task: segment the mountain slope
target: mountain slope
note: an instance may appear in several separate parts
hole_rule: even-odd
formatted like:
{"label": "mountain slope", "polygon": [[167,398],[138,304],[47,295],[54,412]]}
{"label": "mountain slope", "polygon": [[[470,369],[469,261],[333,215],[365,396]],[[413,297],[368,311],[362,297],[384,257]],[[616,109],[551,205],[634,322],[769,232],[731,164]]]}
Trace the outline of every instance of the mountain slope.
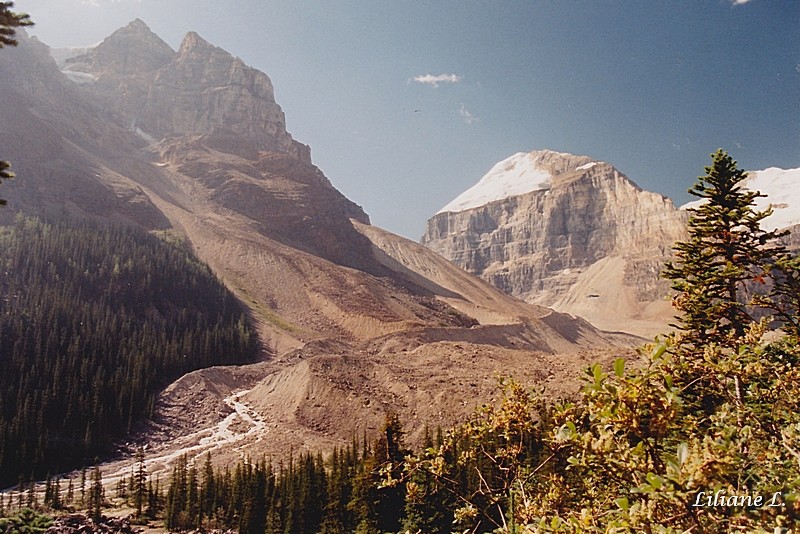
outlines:
{"label": "mountain slope", "polygon": [[[314,448],[349,441],[353,431],[377,428],[388,410],[397,412],[408,422],[412,436],[421,436],[425,423],[451,425],[464,416],[496,386],[496,375],[514,374],[547,386],[555,395],[573,391],[578,370],[589,360],[616,357],[616,344],[630,345],[632,339],[607,336],[585,321],[515,300],[456,268],[420,246],[373,227],[361,208],[338,192],[311,161],[309,148],[290,137],[268,77],[190,32],[175,52],[137,20],[88,51],[65,59],[62,73],[42,43],[21,36],[19,48],[0,55],[0,140],[19,177],[2,185],[10,206],[0,212],[7,222],[18,211],[50,217],[70,216],[128,223],[184,241],[246,305],[262,340],[264,362],[249,366],[203,369],[180,378],[161,394],[153,421],[139,428],[138,443],[147,443],[152,470],[165,469],[180,451],[196,453],[213,449],[220,458]],[[238,418],[235,428],[248,428],[257,420],[258,433],[231,431],[229,417]]]}

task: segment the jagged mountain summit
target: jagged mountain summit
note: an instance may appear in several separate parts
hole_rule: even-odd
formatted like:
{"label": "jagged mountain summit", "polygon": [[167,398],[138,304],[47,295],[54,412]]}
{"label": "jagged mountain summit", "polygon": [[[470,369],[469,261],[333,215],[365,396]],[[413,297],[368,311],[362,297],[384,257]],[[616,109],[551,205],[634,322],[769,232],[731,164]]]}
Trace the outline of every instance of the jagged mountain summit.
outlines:
{"label": "jagged mountain summit", "polygon": [[[141,435],[154,455],[171,458],[184,437],[190,451],[213,450],[216,459],[234,458],[244,449],[251,455],[326,448],[349,440],[353,434],[378,429],[387,411],[397,412],[408,424],[410,438],[421,437],[425,424],[448,426],[467,415],[477,401],[490,397],[498,374],[512,374],[561,394],[572,389],[579,369],[590,360],[617,357],[609,348],[632,340],[603,333],[584,320],[519,301],[464,272],[422,246],[371,226],[362,208],[342,195],[312,162],[309,148],[291,137],[268,76],[190,32],[175,52],[138,19],[89,50],[58,53],[60,68],[44,44],[20,34],[20,45],[0,55],[0,145],[19,176],[1,185],[9,204],[0,217],[9,222],[17,211],[53,217],[89,218],[139,226],[185,243],[240,299],[257,327],[264,349],[264,362],[244,368],[212,368],[189,374],[171,385],[160,398],[156,424]],[[193,440],[207,428],[209,437],[201,448]]]}
{"label": "jagged mountain summit", "polygon": [[237,145],[247,139],[254,149],[284,152],[292,154],[310,164],[309,148],[293,140],[285,128],[285,116],[275,100],[273,86],[267,75],[244,64],[242,60],[207,42],[195,32],[188,32],[176,53],[142,21],[138,19],[117,31],[87,53],[67,59],[64,71],[73,75],[80,73],[94,80],[86,89],[95,94],[104,107],[113,109],[122,125],[156,139],[168,136],[189,134],[219,136],[237,135]]}
{"label": "jagged mountain summit", "polygon": [[648,335],[657,331],[665,317],[671,316],[669,303],[663,300],[670,286],[658,276],[664,260],[670,255],[672,243],[685,235],[685,214],[677,210],[668,198],[643,190],[610,164],[584,156],[542,150],[517,154],[497,164],[473,187],[458,197],[430,219],[422,243],[469,271],[478,275],[504,291],[525,300],[582,316],[604,328]]}

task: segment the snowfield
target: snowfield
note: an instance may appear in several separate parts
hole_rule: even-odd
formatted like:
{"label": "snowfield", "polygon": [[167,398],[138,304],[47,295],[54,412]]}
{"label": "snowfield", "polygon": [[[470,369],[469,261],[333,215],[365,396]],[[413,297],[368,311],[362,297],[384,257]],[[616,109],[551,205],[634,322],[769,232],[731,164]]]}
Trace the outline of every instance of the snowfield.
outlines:
{"label": "snowfield", "polygon": [[[762,228],[769,231],[800,224],[800,168],[792,169],[782,169],[773,167],[764,170],[748,172],[748,177],[745,183],[747,189],[761,192],[768,196],[757,198],[755,203],[758,210],[764,210],[771,206],[774,210],[772,215],[763,220],[761,224]],[[702,204],[703,200],[696,200],[683,205],[680,209],[690,209],[695,208]]]}
{"label": "snowfield", "polygon": [[534,191],[551,189],[551,175],[546,171],[541,170],[536,166],[537,160],[534,154],[519,152],[498,163],[475,185],[465,191],[441,209],[436,213],[457,212],[481,206],[490,202]]}

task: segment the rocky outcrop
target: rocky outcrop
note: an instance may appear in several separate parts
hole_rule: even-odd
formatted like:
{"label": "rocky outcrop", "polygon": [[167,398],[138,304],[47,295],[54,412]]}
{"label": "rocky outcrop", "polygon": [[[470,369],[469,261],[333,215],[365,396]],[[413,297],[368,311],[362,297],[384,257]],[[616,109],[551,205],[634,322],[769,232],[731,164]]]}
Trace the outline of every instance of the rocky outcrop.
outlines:
{"label": "rocky outcrop", "polygon": [[121,125],[156,140],[175,135],[235,135],[258,150],[285,152],[306,163],[311,163],[309,147],[293,140],[285,126],[285,116],[275,100],[273,86],[267,75],[244,64],[242,60],[207,42],[193,31],[186,35],[178,51],[174,51],[138,19],[127,26],[115,32],[88,53],[68,59],[64,71],[75,80],[78,73],[96,81],[85,85],[104,105],[104,109],[113,114]]}
{"label": "rocky outcrop", "polygon": [[[658,305],[668,293],[669,285],[658,277],[663,261],[670,256],[672,244],[685,235],[685,213],[676,210],[669,198],[643,190],[610,164],[583,157],[549,151],[539,151],[527,155],[535,171],[547,173],[549,179],[534,190],[458,211],[442,211],[430,219],[422,243],[469,271],[478,275],[504,291],[527,301],[583,316],[602,327],[650,334],[651,330],[647,324],[651,319],[661,321],[670,316],[668,304]],[[491,184],[484,183],[483,189],[491,188]],[[509,168],[501,178],[514,170]]]}

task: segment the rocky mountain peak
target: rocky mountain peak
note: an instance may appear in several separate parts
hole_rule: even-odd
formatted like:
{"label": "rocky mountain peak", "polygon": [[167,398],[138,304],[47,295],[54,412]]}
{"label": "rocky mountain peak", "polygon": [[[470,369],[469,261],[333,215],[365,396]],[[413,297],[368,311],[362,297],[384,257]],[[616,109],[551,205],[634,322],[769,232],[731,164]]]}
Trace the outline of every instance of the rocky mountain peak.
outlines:
{"label": "rocky mountain peak", "polygon": [[282,152],[307,164],[311,164],[309,147],[295,142],[286,130],[284,113],[275,101],[272,82],[267,75],[249,66],[226,51],[209,43],[195,32],[187,32],[177,53],[162,40],[140,19],[136,19],[84,54],[68,59],[63,71],[69,79],[85,87],[119,125],[139,133],[147,140],[156,141],[175,136],[223,136],[227,145],[245,147],[249,150]]}
{"label": "rocky mountain peak", "polygon": [[141,32],[152,33],[148,25],[144,21],[139,18],[135,18],[131,23],[121,29],[120,31],[124,30],[130,32]]}
{"label": "rocky mountain peak", "polygon": [[572,180],[584,174],[595,165],[599,163],[586,156],[579,156],[545,149],[532,151],[527,153],[519,152],[497,163],[483,176],[479,182],[442,208],[439,213],[461,211],[474,208],[485,204],[536,191],[548,190],[557,182]]}
{"label": "rocky mountain peak", "polygon": [[546,150],[516,154],[498,163],[474,186],[463,193],[429,220],[423,243],[468,271],[479,275],[500,289],[530,302],[580,315],[605,328],[653,334],[646,324],[638,331],[635,323],[670,314],[669,305],[663,299],[670,287],[658,278],[661,266],[671,253],[672,244],[685,234],[685,215],[677,210],[670,200],[658,194],[644,191],[612,165],[587,157]]}
{"label": "rocky mountain peak", "polygon": [[66,60],[68,71],[85,73],[113,84],[121,77],[138,75],[157,70],[169,62],[175,54],[172,48],[152,31],[142,20],[137,18],[126,26],[116,31],[87,53]]}
{"label": "rocky mountain peak", "polygon": [[207,51],[220,50],[201,37],[198,33],[191,31],[185,35],[179,48],[179,55],[187,54],[198,49]]}
{"label": "rocky mountain peak", "polygon": [[552,175],[557,175],[569,171],[574,170],[581,166],[592,162],[592,159],[586,156],[581,156],[546,149],[530,152],[529,157],[535,161],[537,167],[548,172]]}

